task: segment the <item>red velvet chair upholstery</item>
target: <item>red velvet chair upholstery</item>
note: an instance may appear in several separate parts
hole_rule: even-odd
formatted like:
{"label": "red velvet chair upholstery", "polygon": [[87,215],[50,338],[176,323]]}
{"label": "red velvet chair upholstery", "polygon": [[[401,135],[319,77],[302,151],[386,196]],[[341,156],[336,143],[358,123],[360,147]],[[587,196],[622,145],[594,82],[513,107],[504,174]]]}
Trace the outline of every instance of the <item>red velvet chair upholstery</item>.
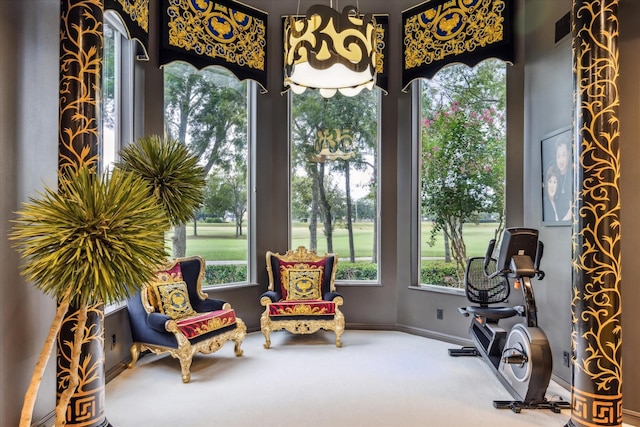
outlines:
{"label": "red velvet chair upholstery", "polygon": [[130,298],[127,303],[133,341],[130,349],[132,360],[127,367],[132,368],[138,359],[141,352],[147,350],[157,354],[168,354],[180,361],[183,383],[190,382],[190,368],[193,355],[197,353],[209,354],[218,350],[226,342],[230,340],[235,342],[235,354],[240,357],[243,353],[240,347],[246,335],[246,327],[243,321],[236,316],[230,304],[223,300],[211,299],[200,289],[205,271],[205,260],[198,256],[175,259],[160,270],[154,280],[144,286],[142,290]]}
{"label": "red velvet chair upholstery", "polygon": [[262,332],[265,338],[264,348],[270,348],[270,335],[272,331],[284,329],[295,334],[311,334],[321,329],[334,331],[336,338],[336,347],[342,347],[341,337],[345,327],[344,315],[339,308],[343,303],[343,297],[336,292],[335,279],[338,257],[334,254],[317,255],[315,251],[309,251],[304,247],[299,247],[294,251],[288,251],[283,255],[269,251],[266,254],[266,263],[269,279],[268,290],[260,296],[261,305],[265,308],[260,320]]}

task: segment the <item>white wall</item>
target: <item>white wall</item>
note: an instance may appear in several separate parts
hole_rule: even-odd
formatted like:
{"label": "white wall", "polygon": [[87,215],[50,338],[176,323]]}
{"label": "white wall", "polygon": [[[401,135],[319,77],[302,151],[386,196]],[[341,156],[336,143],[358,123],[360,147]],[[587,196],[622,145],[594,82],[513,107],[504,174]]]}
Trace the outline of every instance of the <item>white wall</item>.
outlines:
{"label": "white wall", "polygon": [[[0,271],[4,272],[0,287],[0,330],[0,425],[7,426],[17,425],[25,391],[54,315],[55,303],[19,277],[17,252],[11,248],[6,236],[10,229],[9,221],[22,202],[45,182],[56,186],[57,155],[59,28],[59,2],[55,0],[27,0],[17,1],[1,0],[0,7],[0,143],[0,232]],[[55,406],[55,364],[49,364],[41,386],[41,392],[34,412],[36,421],[47,413]]]}
{"label": "white wall", "polygon": [[539,230],[541,240],[546,244],[541,266],[547,277],[541,282],[533,281],[539,313],[539,322],[550,340],[554,362],[554,373],[568,383],[572,382],[570,368],[562,365],[564,351],[571,352],[571,290],[572,286],[571,265],[572,256],[571,247],[572,226],[550,227],[542,223],[541,156],[541,139],[551,132],[572,125],[573,87],[571,41],[570,34],[556,44],[554,40],[555,22],[571,9],[571,0],[526,1],[524,41],[525,45],[525,79],[524,84],[525,127],[524,138],[525,144],[524,181],[525,207],[524,223]]}

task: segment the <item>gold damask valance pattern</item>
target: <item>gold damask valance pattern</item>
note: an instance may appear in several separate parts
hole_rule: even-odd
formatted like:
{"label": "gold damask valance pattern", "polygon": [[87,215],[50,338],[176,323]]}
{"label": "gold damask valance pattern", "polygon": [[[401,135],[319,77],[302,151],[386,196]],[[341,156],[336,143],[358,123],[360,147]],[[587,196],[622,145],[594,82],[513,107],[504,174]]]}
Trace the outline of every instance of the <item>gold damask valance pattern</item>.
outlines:
{"label": "gold damask valance pattern", "polygon": [[388,60],[387,56],[388,36],[388,15],[373,14],[376,21],[376,43],[375,48],[377,53],[376,62],[376,86],[379,87],[386,95],[388,92]]}
{"label": "gold damask valance pattern", "polygon": [[162,0],[162,39],[160,53],[160,64],[164,65],[177,60],[184,61],[200,69],[214,64],[225,67],[241,80],[250,79],[256,81],[266,93],[267,79],[266,63],[267,59],[267,14],[243,4],[230,0]]}
{"label": "gold damask valance pattern", "polygon": [[104,5],[106,11],[111,10],[117,13],[122,19],[129,34],[130,40],[137,40],[140,45],[141,51],[138,56],[148,60],[149,58],[148,52],[149,32],[149,0],[105,0]]}
{"label": "gold damask valance pattern", "polygon": [[511,0],[434,0],[423,3],[403,12],[402,17],[404,30],[403,43],[403,67],[402,86],[404,91],[415,78],[431,78],[445,65],[456,62],[472,66],[485,59],[493,57],[512,63],[514,59],[513,36],[513,8]]}

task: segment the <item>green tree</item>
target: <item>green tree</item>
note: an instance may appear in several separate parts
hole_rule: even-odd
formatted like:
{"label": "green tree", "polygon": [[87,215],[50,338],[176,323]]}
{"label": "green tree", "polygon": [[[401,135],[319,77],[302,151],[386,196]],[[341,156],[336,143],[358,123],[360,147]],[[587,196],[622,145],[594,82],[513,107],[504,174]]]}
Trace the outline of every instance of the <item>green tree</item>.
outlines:
{"label": "green tree", "polygon": [[506,68],[504,62],[494,59],[488,59],[478,64],[474,67],[470,67],[460,64],[453,64],[442,69],[430,80],[422,82],[422,106],[423,116],[433,115],[437,111],[445,106],[452,105],[455,101],[463,108],[478,112],[493,107],[497,112],[504,114],[506,107]]}
{"label": "green tree", "polygon": [[[292,129],[293,141],[292,158],[294,178],[307,176],[311,184],[308,212],[311,248],[316,249],[318,219],[322,219],[324,235],[327,241],[327,251],[333,251],[332,239],[334,222],[339,218],[345,218],[350,238],[350,256],[354,259],[355,250],[353,246],[353,209],[351,177],[352,171],[370,169],[374,177],[377,160],[377,92],[365,91],[354,97],[348,97],[338,94],[332,98],[324,99],[313,90],[293,97],[292,114]],[[336,211],[339,205],[330,202],[328,176],[341,176],[341,190],[346,211],[343,215]],[[318,155],[320,146],[334,153],[338,150],[349,152],[349,156]],[[303,195],[295,195],[302,188],[292,184],[292,203],[304,199]],[[374,240],[374,254],[376,244]]]}
{"label": "green tree", "polygon": [[354,202],[354,206],[355,208],[353,213],[355,221],[360,221],[364,220],[369,221],[375,221],[377,215],[375,215],[375,194],[370,194]]}
{"label": "green tree", "polygon": [[327,202],[325,191],[324,181],[326,170],[325,163],[315,160],[315,153],[312,142],[317,134],[323,127],[323,113],[327,103],[318,99],[318,95],[312,91],[307,91],[302,94],[293,96],[292,115],[292,135],[293,139],[292,152],[293,176],[307,176],[311,183],[311,200],[309,220],[310,242],[310,249],[317,250],[317,226],[319,218],[326,218],[323,222],[323,229],[327,242],[328,252],[333,252],[332,241],[331,207]]}
{"label": "green tree", "polygon": [[[502,61],[491,59],[482,62],[473,67],[457,64],[445,67],[431,80],[423,82],[421,94],[422,115],[424,119],[422,137],[422,216],[435,220],[430,240],[433,245],[435,233],[442,232],[446,258],[452,251],[460,278],[462,274],[467,255],[462,230],[465,221],[475,222],[482,213],[497,214],[499,219],[496,235],[500,235],[500,231],[503,227],[504,191],[504,167],[506,92],[506,67]],[[475,176],[470,172],[484,161],[489,169]],[[436,147],[440,154],[428,152]]]}
{"label": "green tree", "polygon": [[291,205],[292,213],[292,219],[300,221],[308,221],[312,213],[312,183],[309,177],[305,176],[293,176],[291,185],[292,187],[291,193],[292,193]]}
{"label": "green tree", "polygon": [[204,211],[207,217],[216,218],[223,218],[229,207],[232,196],[230,187],[226,187],[224,178],[215,174],[211,174],[207,179],[207,183],[205,191],[204,204]]}
{"label": "green tree", "polygon": [[[247,134],[246,83],[240,82],[230,73],[214,67],[198,70],[185,63],[173,63],[165,67],[165,124],[166,132],[170,137],[178,139],[189,147],[192,153],[198,157],[208,175],[214,168],[224,174],[241,159],[246,168],[247,156]],[[186,229],[184,224],[174,226],[173,245],[173,257],[185,256],[186,248]],[[246,171],[242,174],[245,178],[243,193],[246,197]],[[242,224],[236,226],[241,234]]]}
{"label": "green tree", "polygon": [[450,242],[457,268],[458,276],[461,281],[467,257],[463,234],[463,225],[468,222],[477,222],[480,214],[487,212],[501,212],[503,203],[504,181],[504,142],[495,124],[497,113],[492,109],[486,109],[479,113],[464,109],[455,101],[448,109],[437,112],[433,117],[425,119],[423,123],[422,156],[423,171],[422,180],[422,200],[423,214],[433,219],[432,240],[437,232],[443,232]]}
{"label": "green tree", "polygon": [[244,216],[247,210],[246,177],[246,168],[227,173],[214,173],[209,175],[206,188],[204,206],[207,213],[214,217],[222,217],[228,212],[233,213],[236,229],[236,238],[243,235],[242,227]]}
{"label": "green tree", "polygon": [[[335,100],[327,110],[325,120],[330,123],[334,123],[350,135],[349,141],[350,157],[338,158],[333,161],[333,170],[341,173],[344,177],[344,186],[345,200],[350,262],[355,262],[355,250],[353,234],[353,222],[354,216],[353,201],[351,191],[351,171],[370,171],[373,177],[371,182],[376,183],[377,159],[377,91],[363,91],[358,96],[352,97],[341,96]],[[377,262],[377,233],[373,233],[373,262]],[[374,231],[377,226],[377,218],[374,218]],[[362,153],[373,153],[368,157]],[[373,198],[376,203],[377,198]]]}

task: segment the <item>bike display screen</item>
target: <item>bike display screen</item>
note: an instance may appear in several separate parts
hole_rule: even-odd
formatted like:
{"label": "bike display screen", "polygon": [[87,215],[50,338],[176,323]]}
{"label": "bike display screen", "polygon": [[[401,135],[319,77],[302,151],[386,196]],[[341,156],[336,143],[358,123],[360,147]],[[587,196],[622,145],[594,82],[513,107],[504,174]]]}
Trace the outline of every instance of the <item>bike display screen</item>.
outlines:
{"label": "bike display screen", "polygon": [[538,230],[527,228],[507,228],[504,232],[497,264],[498,270],[509,270],[512,257],[516,255],[524,255],[529,256],[531,260],[535,260],[538,246]]}

